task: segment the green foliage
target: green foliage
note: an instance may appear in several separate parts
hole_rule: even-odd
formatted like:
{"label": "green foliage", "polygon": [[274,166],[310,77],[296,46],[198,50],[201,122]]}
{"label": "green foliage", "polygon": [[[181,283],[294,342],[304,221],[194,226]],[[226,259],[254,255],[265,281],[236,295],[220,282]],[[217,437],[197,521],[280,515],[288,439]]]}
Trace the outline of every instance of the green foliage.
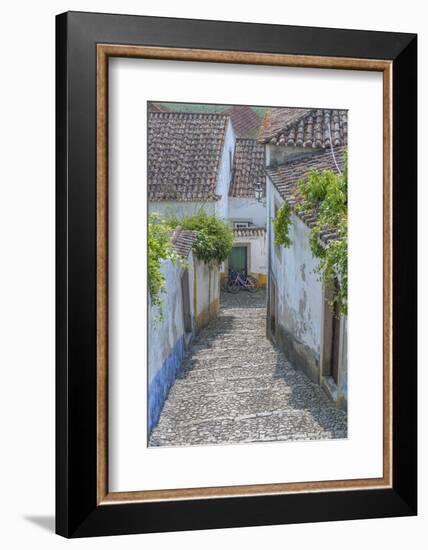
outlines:
{"label": "green foliage", "polygon": [[289,236],[289,229],[291,222],[291,210],[288,204],[284,203],[278,210],[273,220],[273,224],[275,239],[275,244],[279,246],[289,247],[292,243],[291,239]]}
{"label": "green foliage", "polygon": [[198,232],[197,237],[193,244],[192,250],[197,258],[207,263],[220,263],[228,257],[233,245],[233,233],[229,225],[218,218],[214,215],[208,215],[202,208],[195,214],[181,218],[175,217],[169,217],[167,222],[170,227],[181,227],[188,230],[194,230]]}
{"label": "green foliage", "polygon": [[148,285],[151,303],[159,308],[159,315],[155,322],[163,319],[163,308],[162,295],[165,291],[165,278],[161,270],[161,261],[168,260],[186,265],[186,263],[175,251],[172,245],[171,238],[174,229],[178,227],[191,230],[195,230],[199,233],[193,244],[193,251],[196,257],[208,263],[219,263],[225,260],[229,254],[233,244],[233,234],[229,226],[213,215],[209,216],[203,209],[196,214],[182,218],[171,216],[165,219],[156,214],[149,214],[148,233]]}
{"label": "green foliage", "polygon": [[[311,171],[307,178],[298,181],[296,193],[300,201],[295,211],[307,214],[316,214],[317,221],[311,232],[310,243],[313,254],[320,259],[318,270],[321,274],[325,284],[333,290],[333,297],[332,302],[337,304],[342,314],[347,315],[348,266],[347,265],[348,250],[347,245],[347,222],[348,216],[347,193],[347,160],[345,156],[345,166],[342,174],[338,175],[330,170],[321,171]],[[330,240],[327,244],[321,243],[320,232],[330,230],[338,235],[338,239]]]}
{"label": "green foliage", "polygon": [[[207,104],[197,103],[174,103],[162,102],[157,104],[171,111],[180,112],[205,113],[222,113],[231,108],[232,105]],[[270,107],[255,106],[251,106],[251,109],[262,118],[269,109],[270,111]]]}
{"label": "green foliage", "polygon": [[151,303],[159,308],[159,321],[163,318],[162,300],[161,296],[165,291],[165,278],[161,271],[161,260],[182,261],[174,249],[171,242],[171,228],[158,215],[150,213],[148,227],[148,285]]}

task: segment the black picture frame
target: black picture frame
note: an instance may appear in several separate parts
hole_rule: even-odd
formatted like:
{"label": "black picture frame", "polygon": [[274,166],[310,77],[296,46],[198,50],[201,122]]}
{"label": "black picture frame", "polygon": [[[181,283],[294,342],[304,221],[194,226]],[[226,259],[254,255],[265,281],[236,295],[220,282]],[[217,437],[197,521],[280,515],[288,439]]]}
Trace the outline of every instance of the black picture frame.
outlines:
{"label": "black picture frame", "polygon": [[[410,34],[119,15],[69,12],[57,16],[56,23],[56,533],[66,537],[76,537],[342,520],[416,515],[417,511],[417,289],[417,35]],[[393,97],[392,122],[393,229],[392,233],[393,291],[392,325],[393,479],[391,488],[329,491],[221,498],[97,504],[97,467],[96,276],[97,268],[96,245],[97,230],[96,221],[97,123],[96,112],[97,46],[101,44],[138,45],[335,57],[392,61]]]}

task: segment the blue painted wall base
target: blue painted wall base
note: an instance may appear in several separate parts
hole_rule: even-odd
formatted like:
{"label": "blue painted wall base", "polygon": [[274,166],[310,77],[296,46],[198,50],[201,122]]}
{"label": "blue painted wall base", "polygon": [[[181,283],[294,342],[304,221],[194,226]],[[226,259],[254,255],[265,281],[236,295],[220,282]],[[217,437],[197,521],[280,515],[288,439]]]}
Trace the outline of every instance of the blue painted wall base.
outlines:
{"label": "blue painted wall base", "polygon": [[166,399],[170,390],[176,379],[178,372],[180,371],[185,351],[184,338],[184,334],[176,343],[171,353],[165,361],[162,366],[149,385],[148,392],[148,427],[149,435],[157,424]]}

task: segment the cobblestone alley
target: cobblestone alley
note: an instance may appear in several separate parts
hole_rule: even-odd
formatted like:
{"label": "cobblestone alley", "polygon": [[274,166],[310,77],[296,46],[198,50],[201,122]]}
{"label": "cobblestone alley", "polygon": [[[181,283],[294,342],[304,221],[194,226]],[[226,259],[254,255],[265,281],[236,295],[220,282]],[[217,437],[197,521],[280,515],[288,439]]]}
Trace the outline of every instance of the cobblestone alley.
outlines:
{"label": "cobblestone alley", "polygon": [[313,383],[302,373],[294,369],[284,356],[265,336],[266,308],[265,304],[266,296],[264,290],[253,294],[243,291],[236,295],[223,293],[221,297],[221,309],[219,317],[210,323],[196,338],[179,375],[166,400],[158,425],[153,431],[149,442],[150,446],[173,446],[241,443],[271,441],[345,438],[347,434],[346,414],[338,409],[328,399],[321,388]]}

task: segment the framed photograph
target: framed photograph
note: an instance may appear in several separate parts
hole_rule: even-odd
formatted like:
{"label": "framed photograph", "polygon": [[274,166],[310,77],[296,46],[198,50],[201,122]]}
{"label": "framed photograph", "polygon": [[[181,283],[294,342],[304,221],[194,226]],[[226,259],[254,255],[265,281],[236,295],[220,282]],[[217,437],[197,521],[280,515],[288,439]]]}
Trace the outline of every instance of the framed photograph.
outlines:
{"label": "framed photograph", "polygon": [[416,325],[416,96],[417,36],[409,34],[70,12],[56,16],[57,213],[56,528],[60,536],[75,537],[415,515],[417,510]]}

